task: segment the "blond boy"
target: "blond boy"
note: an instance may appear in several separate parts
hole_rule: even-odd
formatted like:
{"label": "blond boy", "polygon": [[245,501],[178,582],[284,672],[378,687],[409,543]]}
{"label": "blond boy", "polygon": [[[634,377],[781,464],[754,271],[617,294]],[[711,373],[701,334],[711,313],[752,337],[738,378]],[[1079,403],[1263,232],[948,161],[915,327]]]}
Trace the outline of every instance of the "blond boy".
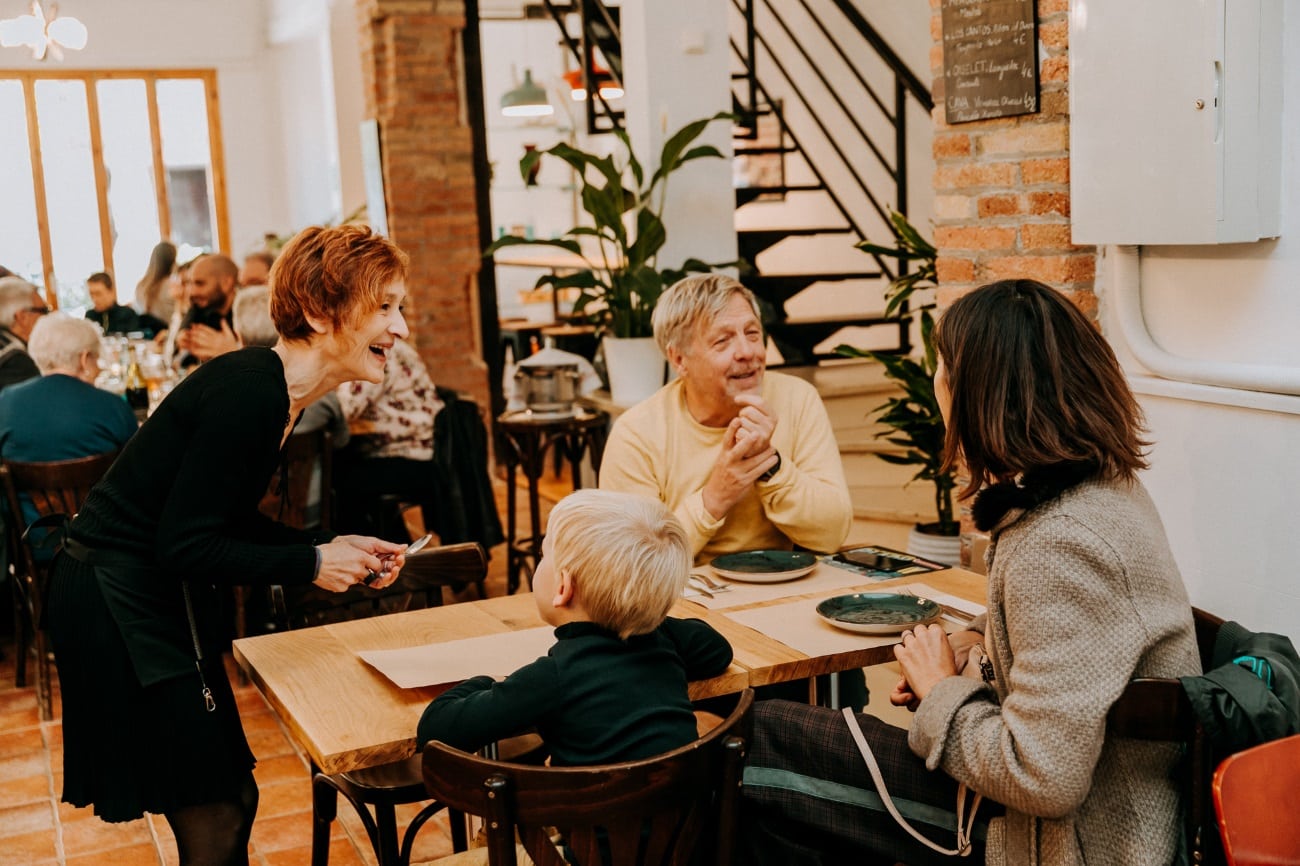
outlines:
{"label": "blond boy", "polygon": [[555,628],[556,643],[546,655],[498,682],[487,676],[473,677],[441,695],[426,708],[416,731],[420,744],[436,739],[469,751],[535,726],[550,748],[552,765],[588,765],[649,757],[692,742],[696,735],[695,719],[687,694],[687,681],[718,675],[731,663],[732,651],[725,639],[704,622],[667,617],[690,572],[691,552],[684,528],[662,503],[644,496],[583,489],[565,498],[553,509],[532,587],[541,617]]}

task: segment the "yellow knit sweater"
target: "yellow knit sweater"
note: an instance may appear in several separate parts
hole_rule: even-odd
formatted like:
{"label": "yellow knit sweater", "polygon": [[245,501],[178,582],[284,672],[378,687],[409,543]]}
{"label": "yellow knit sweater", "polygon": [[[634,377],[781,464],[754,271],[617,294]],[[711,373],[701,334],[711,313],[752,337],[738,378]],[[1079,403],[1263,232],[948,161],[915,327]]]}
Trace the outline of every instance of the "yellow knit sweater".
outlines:
{"label": "yellow knit sweater", "polygon": [[705,563],[720,554],[752,549],[788,549],[794,544],[817,551],[834,551],[843,543],[852,521],[852,509],[838,450],[825,408],[814,388],[802,379],[770,372],[765,375],[761,395],[778,420],[771,442],[781,454],[781,467],[769,481],[760,481],[722,520],[714,520],[703,507],[702,491],[721,451],[725,428],[707,427],[694,420],[687,409],[681,380],[672,382],[622,415],[614,426],[605,449],[600,472],[600,488],[649,495],[667,504],[687,529],[697,563]]}

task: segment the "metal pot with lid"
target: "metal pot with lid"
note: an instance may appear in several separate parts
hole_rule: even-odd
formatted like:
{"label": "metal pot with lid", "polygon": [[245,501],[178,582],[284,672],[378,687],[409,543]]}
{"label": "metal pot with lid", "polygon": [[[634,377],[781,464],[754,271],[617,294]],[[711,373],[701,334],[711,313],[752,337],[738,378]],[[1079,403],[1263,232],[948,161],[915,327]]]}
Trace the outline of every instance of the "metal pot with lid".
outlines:
{"label": "metal pot with lid", "polygon": [[533,414],[561,417],[573,414],[581,376],[577,356],[551,348],[547,348],[520,362],[514,376],[516,395]]}

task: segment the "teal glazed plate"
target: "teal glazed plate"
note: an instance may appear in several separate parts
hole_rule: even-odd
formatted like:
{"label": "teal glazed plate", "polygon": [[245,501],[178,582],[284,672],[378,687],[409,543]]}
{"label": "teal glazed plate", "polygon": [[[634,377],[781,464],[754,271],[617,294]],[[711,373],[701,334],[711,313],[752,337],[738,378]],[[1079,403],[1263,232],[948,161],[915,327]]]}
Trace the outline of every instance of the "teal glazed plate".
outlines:
{"label": "teal glazed plate", "polygon": [[816,612],[830,624],[838,628],[858,633],[884,635],[893,634],[938,620],[943,612],[941,606],[934,601],[916,596],[887,593],[857,593],[829,598],[819,603]]}
{"label": "teal glazed plate", "polygon": [[817,567],[817,559],[814,554],[800,551],[774,550],[756,550],[723,555],[713,559],[710,565],[720,576],[734,581],[758,583],[773,583],[791,580],[804,576]]}

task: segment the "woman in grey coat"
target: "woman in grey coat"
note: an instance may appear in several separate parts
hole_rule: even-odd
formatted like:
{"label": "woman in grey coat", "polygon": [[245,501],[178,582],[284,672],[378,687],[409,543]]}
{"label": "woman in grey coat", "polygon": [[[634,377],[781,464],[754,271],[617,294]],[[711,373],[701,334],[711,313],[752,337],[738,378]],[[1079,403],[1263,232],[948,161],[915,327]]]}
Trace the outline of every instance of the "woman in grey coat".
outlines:
{"label": "woman in grey coat", "polygon": [[[916,710],[910,731],[892,728],[865,714],[858,717],[893,800],[934,841],[953,848],[958,784],[983,797],[974,844],[988,864],[1169,864],[1178,847],[1180,807],[1174,776],[1178,747],[1108,737],[1106,714],[1131,678],[1191,676],[1200,672],[1190,606],[1157,512],[1135,474],[1147,466],[1140,411],[1111,349],[1093,325],[1062,295],[1035,281],[1013,280],[984,286],[957,301],[938,322],[935,391],[947,425],[946,463],[965,466],[975,523],[990,534],[988,614],[952,637],[936,624],[905,633],[896,654],[904,673],[890,700]],[[908,838],[885,811],[843,721],[817,709],[770,704],[756,712],[756,735],[744,787],[752,825],[763,825],[754,862],[895,862],[951,862]]]}

